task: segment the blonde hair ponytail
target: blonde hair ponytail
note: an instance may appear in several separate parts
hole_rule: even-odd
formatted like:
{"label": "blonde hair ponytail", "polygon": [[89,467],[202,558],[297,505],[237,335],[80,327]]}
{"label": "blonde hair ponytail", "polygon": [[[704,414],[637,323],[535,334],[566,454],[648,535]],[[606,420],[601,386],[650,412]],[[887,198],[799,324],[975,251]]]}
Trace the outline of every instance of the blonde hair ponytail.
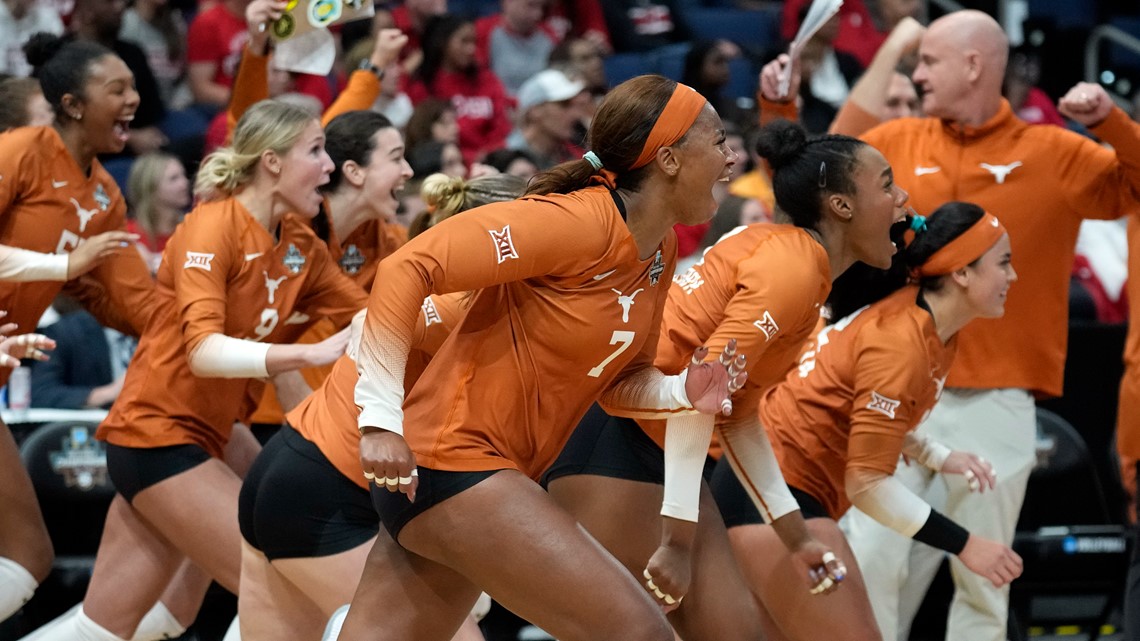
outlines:
{"label": "blonde hair ponytail", "polygon": [[204,201],[228,197],[252,180],[260,158],[265,151],[273,151],[280,156],[284,156],[300,137],[304,130],[315,118],[310,112],[299,107],[275,100],[264,100],[255,104],[241,117],[235,129],[232,142],[229,146],[218,149],[203,160],[195,180],[194,193]]}
{"label": "blonde hair ponytail", "polygon": [[526,188],[526,180],[520,177],[508,174],[495,174],[467,180],[436,172],[423,180],[420,193],[427,209],[417,217],[409,227],[409,238],[413,237],[455,214],[490,203],[512,200],[520,196]]}

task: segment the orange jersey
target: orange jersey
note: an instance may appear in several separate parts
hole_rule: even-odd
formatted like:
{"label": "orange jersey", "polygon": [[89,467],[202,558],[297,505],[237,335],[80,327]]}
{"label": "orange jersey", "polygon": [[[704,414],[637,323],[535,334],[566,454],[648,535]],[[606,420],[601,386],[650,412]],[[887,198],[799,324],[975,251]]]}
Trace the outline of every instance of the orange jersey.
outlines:
{"label": "orange jersey", "polygon": [[323,243],[300,217],[287,216],[281,221],[278,240],[260,225],[235,198],[198,205],[177,228],[167,245],[157,276],[156,308],[127,373],[122,392],[97,432],[98,438],[124,447],[149,448],[179,444],[198,444],[213,456],[220,457],[234,421],[239,419],[252,379],[198,378],[191,373],[187,357],[209,334],[219,333],[236,338],[272,343],[288,343],[295,339],[310,318],[324,317],[343,327],[367,301],[361,288],[343,276]]}
{"label": "orange jersey", "polygon": [[[669,293],[655,364],[667,374],[680,373],[688,364],[695,349],[704,344],[709,347],[711,356],[720,354],[729,339],[737,339],[737,351],[747,356],[748,382],[733,397],[733,415],[744,416],[746,412],[755,412],[762,392],[782,379],[792,366],[819,319],[820,308],[831,288],[830,264],[825,249],[804,230],[791,226],[761,223],[735,229],[710,248],[688,271],[675,277]],[[664,448],[665,422],[660,420],[639,420],[643,430]]]}
{"label": "orange jersey", "polygon": [[[368,220],[360,225],[343,242],[338,239],[331,225],[327,246],[332,258],[346,276],[355,282],[366,292],[370,291],[378,262],[407,242],[407,230],[401,225],[375,220]],[[266,385],[255,412],[247,420],[252,423],[281,423],[284,416],[273,385]],[[338,328],[328,322],[320,322],[306,329],[305,333],[297,339],[297,343],[317,343],[335,334]],[[326,367],[301,369],[305,380],[312,389],[317,389],[332,371],[332,365]],[[329,204],[326,199],[325,206],[327,212]]]}
{"label": "orange jersey", "polygon": [[808,346],[797,367],[778,385],[768,391],[761,402],[760,416],[787,482],[817,498],[836,520],[851,507],[845,491],[844,475],[848,467],[869,469],[893,475],[906,435],[924,419],[939,397],[955,354],[956,338],[943,345],[930,313],[916,303],[917,287],[910,286],[823,329]]}
{"label": "orange jersey", "polygon": [[[346,354],[335,363],[330,374],[318,388],[286,416],[288,423],[307,439],[315,444],[334,466],[346,477],[364,489],[369,487],[361,471],[357,422],[360,412],[354,401],[354,390],[358,380],[356,363]],[[432,296],[424,299],[420,320],[417,324],[405,377],[405,389],[412,389],[430,358],[439,348],[465,312],[466,293],[455,293],[442,296]]]}
{"label": "orange jersey", "polygon": [[[670,230],[661,245],[644,261],[620,212],[616,194],[597,185],[574,192],[491,204],[446,220],[410,242],[381,264],[373,288],[361,347],[356,402],[363,407],[359,425],[401,428],[420,465],[440,470],[467,471],[515,468],[535,479],[554,460],[585,410],[616,381],[651,367],[676,252],[676,237]],[[403,368],[422,300],[430,293],[477,290],[466,315],[434,357],[403,405],[406,416],[401,416]]]}
{"label": "orange jersey", "polygon": [[[959,128],[935,118],[910,118],[891,120],[863,133],[857,128],[839,132],[859,135],[881,151],[892,165],[896,181],[910,193],[910,203],[922,215],[951,200],[974,202],[999,218],[1008,231],[1019,281],[1010,289],[1003,319],[979,319],[962,330],[959,353],[947,386],[971,388],[1021,388],[1055,396],[1061,395],[1067,339],[1067,309],[1070,274],[1080,222],[1084,218],[1111,219],[1140,212],[1140,126],[1117,108],[1092,132],[1116,149],[1107,149],[1084,137],[1058,127],[1032,126],[1018,119],[1004,100],[998,113],[981,126]],[[840,116],[835,127],[865,119]],[[859,110],[850,101],[842,111]]]}
{"label": "orange jersey", "polygon": [[[126,205],[116,183],[97,160],[93,160],[89,174],[84,174],[53,127],[25,127],[0,134],[0,244],[46,253],[65,253],[73,250],[86,239],[99,234],[124,228]],[[92,310],[99,318],[137,335],[143,331],[153,307],[150,301],[154,286],[147,267],[134,247],[124,247],[83,277],[70,283],[77,288],[88,282],[106,298],[103,302],[119,322],[112,322],[97,305]],[[63,282],[1,282],[0,287],[0,309],[9,312],[3,321],[18,323],[21,332],[34,331],[40,317],[64,286]],[[9,369],[0,371],[0,384],[7,380]]]}
{"label": "orange jersey", "polygon": [[1140,224],[1135,217],[1128,221],[1127,233],[1128,239],[1128,274],[1127,290],[1130,320],[1124,352],[1125,370],[1121,383],[1117,422],[1116,444],[1118,452],[1122,458],[1135,460],[1140,458]]}

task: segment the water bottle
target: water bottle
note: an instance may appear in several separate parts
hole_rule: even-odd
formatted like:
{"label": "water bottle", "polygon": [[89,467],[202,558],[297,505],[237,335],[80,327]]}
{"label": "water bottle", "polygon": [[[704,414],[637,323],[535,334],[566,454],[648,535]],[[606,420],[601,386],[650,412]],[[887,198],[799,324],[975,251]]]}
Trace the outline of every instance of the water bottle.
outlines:
{"label": "water bottle", "polygon": [[15,417],[24,417],[31,404],[30,368],[21,365],[13,370],[9,379],[7,389],[7,397],[8,407]]}

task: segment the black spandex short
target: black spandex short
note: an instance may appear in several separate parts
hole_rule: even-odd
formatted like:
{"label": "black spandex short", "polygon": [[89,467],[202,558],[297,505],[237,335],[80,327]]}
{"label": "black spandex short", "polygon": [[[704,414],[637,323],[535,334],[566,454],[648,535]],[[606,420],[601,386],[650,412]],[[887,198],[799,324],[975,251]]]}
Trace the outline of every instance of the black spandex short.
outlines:
{"label": "black spandex short", "polygon": [[[578,425],[557,459],[544,474],[541,480],[544,487],[557,478],[573,475],[595,475],[664,485],[664,452],[637,424],[633,419],[610,416],[596,403],[588,411]],[[710,457],[706,457],[704,476],[706,480],[710,478],[715,461]]]}
{"label": "black spandex short", "polygon": [[409,501],[406,494],[399,492],[393,492],[372,484],[370,488],[372,504],[380,519],[393,539],[398,541],[399,533],[412,519],[434,506],[476,485],[501,470],[478,471],[470,472],[433,470],[422,466],[417,468],[418,480],[415,503]]}
{"label": "black spandex short", "polygon": [[269,440],[252,465],[243,483],[239,498],[239,525],[242,536],[251,545],[265,554],[268,559],[322,557],[346,551],[365,543],[377,534],[380,523],[367,491],[346,478],[324,455],[317,446],[286,424]]}
{"label": "black spandex short", "polygon": [[[764,524],[764,520],[736,476],[727,460],[722,458],[717,464],[710,483],[713,496],[728,528],[744,525]],[[789,486],[792,495],[799,505],[803,518],[831,518],[820,502],[809,494],[795,487]]]}
{"label": "black spandex short", "polygon": [[169,478],[193,468],[209,460],[211,456],[199,445],[185,444],[151,448],[138,448],[122,446],[106,443],[106,453],[108,474],[117,491],[129,502],[140,492]]}

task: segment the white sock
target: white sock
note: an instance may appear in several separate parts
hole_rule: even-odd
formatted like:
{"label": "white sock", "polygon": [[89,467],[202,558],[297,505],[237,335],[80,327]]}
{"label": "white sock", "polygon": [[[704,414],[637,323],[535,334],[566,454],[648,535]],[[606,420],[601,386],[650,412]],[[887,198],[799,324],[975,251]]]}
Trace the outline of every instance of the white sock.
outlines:
{"label": "white sock", "polygon": [[240,641],[240,626],[238,616],[235,616],[225,634],[222,641]]}
{"label": "white sock", "polygon": [[330,618],[322,637],[321,641],[337,641],[338,638],[349,609],[349,605],[345,604],[337,609]]}
{"label": "white sock", "polygon": [[20,641],[47,641],[51,638],[52,630],[69,622],[74,619],[81,606],[80,602],[54,619],[19,640]]}
{"label": "white sock", "polygon": [[146,614],[139,624],[131,641],[159,641],[176,638],[185,633],[186,629],[174,616],[168,609],[162,601],[158,601]]}
{"label": "white sock", "polygon": [[[117,636],[101,626],[88,617],[81,607],[77,613],[74,620],[73,635],[65,638],[70,640],[89,641],[127,641],[127,640]],[[71,626],[63,626],[64,629]],[[60,637],[61,641],[65,637]]]}
{"label": "white sock", "polygon": [[0,621],[4,621],[21,608],[25,603],[31,599],[38,585],[33,575],[22,566],[11,559],[0,557]]}

